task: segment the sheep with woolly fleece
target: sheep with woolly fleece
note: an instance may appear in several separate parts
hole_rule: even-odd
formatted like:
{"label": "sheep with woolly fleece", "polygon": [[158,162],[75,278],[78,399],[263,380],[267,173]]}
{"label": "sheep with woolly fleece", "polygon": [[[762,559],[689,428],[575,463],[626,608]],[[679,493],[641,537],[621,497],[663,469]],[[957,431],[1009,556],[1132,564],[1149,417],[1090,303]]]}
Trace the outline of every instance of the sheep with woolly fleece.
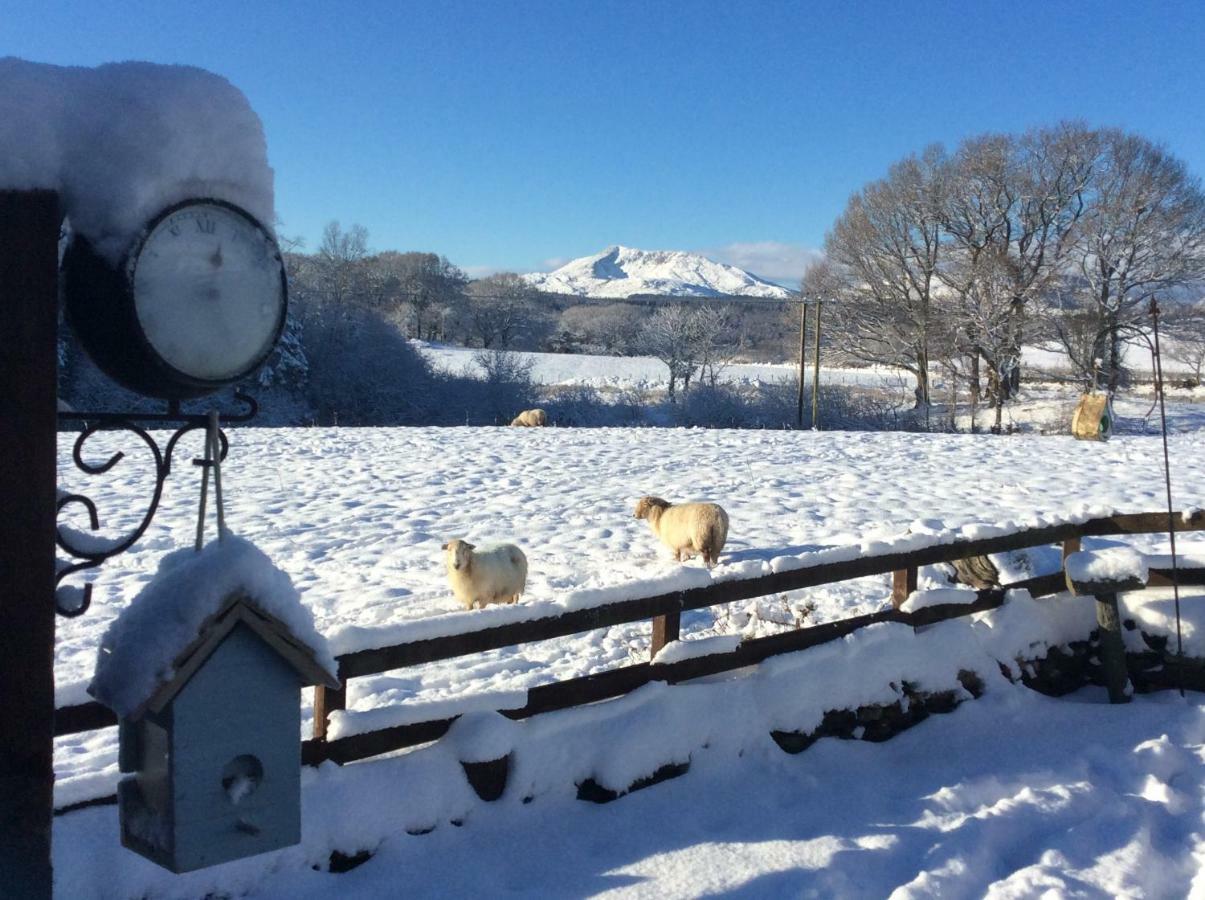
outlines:
{"label": "sheep with woolly fleece", "polygon": [[654,533],[674,551],[675,559],[680,562],[686,557],[701,553],[707,568],[713,568],[727,539],[729,520],[726,510],[714,503],[690,503],[674,505],[658,497],[644,496],[637,502],[635,518],[647,520]]}
{"label": "sheep with woolly fleece", "polygon": [[457,539],[444,544],[441,548],[446,552],[445,559],[449,583],[455,596],[466,609],[483,608],[490,603],[514,603],[524,591],[528,567],[526,557],[518,547],[512,544],[503,544],[480,548],[463,540]]}
{"label": "sheep with woolly fleece", "polygon": [[514,427],[544,427],[547,423],[547,417],[546,412],[542,409],[537,408],[523,411],[513,419],[510,425]]}

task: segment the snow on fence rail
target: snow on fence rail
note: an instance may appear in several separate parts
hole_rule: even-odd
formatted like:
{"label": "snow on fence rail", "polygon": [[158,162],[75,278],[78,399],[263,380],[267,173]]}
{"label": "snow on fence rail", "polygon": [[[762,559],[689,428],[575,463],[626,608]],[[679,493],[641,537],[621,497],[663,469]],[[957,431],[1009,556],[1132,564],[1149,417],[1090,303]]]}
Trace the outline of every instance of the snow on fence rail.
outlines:
{"label": "snow on fence rail", "polygon": [[[1063,571],[977,592],[974,602],[937,604],[906,612],[899,607],[916,588],[919,567],[1055,543],[1063,544],[1063,557],[1079,549],[1081,538],[1165,532],[1170,521],[1167,513],[1116,514],[1026,528],[984,537],[950,540],[949,535],[911,535],[906,550],[833,559],[753,577],[715,583],[465,631],[415,639],[388,646],[351,651],[338,656],[340,689],[315,688],[313,738],[302,743],[303,762],[312,766],[328,760],[343,764],[442,738],[461,710],[446,710],[447,715],[342,736],[330,727],[332,715],[344,710],[348,679],[648,619],[652,619],[651,661],[533,687],[527,691],[525,704],[517,697],[496,698],[492,707],[513,720],[621,696],[652,681],[678,682],[750,666],[773,656],[824,644],[876,623],[893,622],[919,627],[1000,607],[1009,591],[1023,589],[1036,598],[1066,591]],[[747,640],[732,649],[667,661],[655,659],[666,644],[677,639],[682,611],[888,573],[893,573],[892,609]],[[57,709],[54,735],[63,736],[117,725],[114,714],[100,703],[92,702]],[[1173,514],[1176,533],[1205,530],[1205,510]],[[1179,569],[1179,584],[1205,584],[1205,569]],[[1170,569],[1156,566],[1150,569],[1149,587],[1171,585]],[[93,799],[56,810],[61,813],[80,807],[115,802],[112,796]]]}

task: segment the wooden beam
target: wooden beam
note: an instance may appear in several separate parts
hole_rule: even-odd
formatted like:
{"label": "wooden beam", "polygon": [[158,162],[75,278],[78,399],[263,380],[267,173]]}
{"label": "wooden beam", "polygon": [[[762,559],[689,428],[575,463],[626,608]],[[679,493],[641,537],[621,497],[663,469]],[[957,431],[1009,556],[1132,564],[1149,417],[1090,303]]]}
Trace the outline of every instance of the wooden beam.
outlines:
{"label": "wooden beam", "polygon": [[652,636],[650,648],[650,661],[669,643],[680,639],[680,624],[681,614],[678,610],[652,619]]}
{"label": "wooden beam", "polygon": [[116,715],[107,707],[97,702],[93,702],[57,708],[55,717],[54,730],[55,737],[96,730],[107,727],[114,727],[118,724]]}
{"label": "wooden beam", "polygon": [[918,567],[912,566],[893,571],[892,592],[891,598],[893,607],[898,609],[917,588],[918,584]]}
{"label": "wooden beam", "polygon": [[1082,543],[1081,538],[1077,536],[1063,540],[1061,547],[1061,560],[1065,564],[1067,557],[1076,552],[1080,552]]}
{"label": "wooden beam", "polygon": [[313,739],[318,740],[326,740],[329,727],[329,712],[346,709],[346,695],[347,683],[340,673],[340,688],[330,688],[323,685],[315,685],[314,690],[313,715]]}
{"label": "wooden beam", "polygon": [[[1083,534],[1093,536],[1162,532],[1167,530],[1166,512],[1110,516],[1083,522],[1048,526],[990,538],[955,541],[914,550],[812,565],[753,578],[715,583],[711,585],[642,598],[460,634],[421,640],[389,647],[352,652],[339,657],[341,675],[350,678],[583,632],[588,630],[649,619],[669,613],[759,597],[969,557],[1057,543]],[[1187,523],[1177,514],[1177,532],[1205,529],[1205,513],[1199,513]]]}
{"label": "wooden beam", "polygon": [[49,900],[52,892],[51,843],[53,812],[56,467],[57,389],[58,244],[61,220],[57,193],[49,191],[0,191],[0,333],[3,337],[3,362],[0,366],[0,422],[3,432],[3,463],[0,467],[0,642],[0,680],[4,693],[4,709],[0,721],[0,883],[6,896]]}

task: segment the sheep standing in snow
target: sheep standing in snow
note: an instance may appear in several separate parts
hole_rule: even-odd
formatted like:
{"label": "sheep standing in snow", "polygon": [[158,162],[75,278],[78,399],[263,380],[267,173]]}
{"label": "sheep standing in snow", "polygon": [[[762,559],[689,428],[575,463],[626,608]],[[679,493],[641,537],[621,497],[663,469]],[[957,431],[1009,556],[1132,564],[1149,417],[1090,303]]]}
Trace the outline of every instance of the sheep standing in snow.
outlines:
{"label": "sheep standing in snow", "polygon": [[647,520],[661,541],[672,549],[678,561],[696,554],[701,554],[707,567],[712,568],[716,563],[727,538],[729,519],[724,509],[715,503],[692,503],[673,505],[658,497],[644,496],[637,503],[634,517]]}
{"label": "sheep standing in snow", "polygon": [[523,411],[516,417],[512,421],[509,425],[517,427],[544,427],[547,423],[547,416],[545,410],[537,408]]}
{"label": "sheep standing in snow", "polygon": [[449,582],[455,596],[466,609],[482,608],[491,603],[514,603],[524,591],[527,573],[527,559],[517,546],[506,544],[480,548],[458,538],[443,545]]}

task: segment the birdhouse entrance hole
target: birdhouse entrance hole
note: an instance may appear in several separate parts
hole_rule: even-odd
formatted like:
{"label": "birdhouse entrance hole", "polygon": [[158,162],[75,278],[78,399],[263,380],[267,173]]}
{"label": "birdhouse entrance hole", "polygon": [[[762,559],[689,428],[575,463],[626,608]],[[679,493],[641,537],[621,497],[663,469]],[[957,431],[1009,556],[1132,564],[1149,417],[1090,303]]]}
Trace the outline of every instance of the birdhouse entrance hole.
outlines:
{"label": "birdhouse entrance hole", "polygon": [[222,785],[231,803],[237,805],[246,797],[254,793],[261,783],[263,776],[263,766],[258,758],[249,754],[244,754],[231,759],[223,769]]}

